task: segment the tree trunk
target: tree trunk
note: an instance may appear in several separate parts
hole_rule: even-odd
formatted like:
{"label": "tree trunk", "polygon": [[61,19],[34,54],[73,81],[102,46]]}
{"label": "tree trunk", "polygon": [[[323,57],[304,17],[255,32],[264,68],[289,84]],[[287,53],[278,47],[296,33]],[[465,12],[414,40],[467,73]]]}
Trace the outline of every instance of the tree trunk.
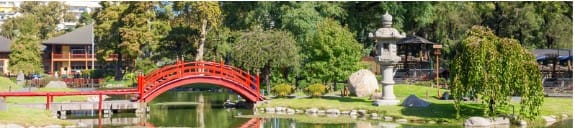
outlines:
{"label": "tree trunk", "polygon": [[336,89],[337,85],[336,87],[337,82],[334,78],[333,83],[333,87],[331,88],[331,92],[335,92],[333,91],[338,90]]}
{"label": "tree trunk", "polygon": [[196,61],[200,61],[203,60],[204,46],[207,34],[207,20],[202,20],[202,23],[200,43],[197,50],[197,54],[195,58]]}
{"label": "tree trunk", "polygon": [[271,68],[268,63],[267,65],[266,63],[266,66],[264,66],[262,74],[264,77],[264,82],[266,83],[267,93],[269,96],[271,89],[271,84],[269,79],[271,72]]}
{"label": "tree trunk", "polygon": [[118,56],[115,67],[115,80],[118,81],[122,80],[123,76],[122,69],[121,71],[122,65],[122,58],[123,58],[121,53],[118,52],[117,54]]}

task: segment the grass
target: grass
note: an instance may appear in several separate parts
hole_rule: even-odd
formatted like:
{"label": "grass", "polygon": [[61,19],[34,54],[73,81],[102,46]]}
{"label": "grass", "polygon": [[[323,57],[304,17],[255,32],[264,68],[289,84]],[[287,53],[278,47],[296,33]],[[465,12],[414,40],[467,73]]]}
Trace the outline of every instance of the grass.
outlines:
{"label": "grass", "polygon": [[46,110],[36,109],[31,108],[19,107],[12,105],[8,105],[8,110],[6,111],[0,111],[0,123],[6,124],[9,123],[18,124],[26,126],[36,126],[57,125],[71,125],[72,123],[67,121],[58,119],[51,116],[50,112]]}
{"label": "grass", "polygon": [[[429,87],[410,85],[396,85],[394,89],[397,98],[401,101],[403,100],[411,94],[413,94],[420,98],[430,102],[430,106],[426,108],[408,108],[400,106],[376,106],[372,105],[373,101],[367,98],[347,97],[328,97],[318,98],[278,99],[274,99],[270,102],[266,104],[260,104],[259,108],[282,106],[297,109],[319,108],[320,109],[338,109],[342,111],[363,109],[368,111],[370,113],[374,112],[380,114],[397,118],[403,118],[411,120],[422,120],[445,121],[452,123],[461,123],[463,120],[456,120],[455,111],[453,104],[453,101],[437,100],[437,89]],[[542,110],[542,115],[557,115],[565,113],[571,115],[572,111],[572,98],[556,98],[546,97]],[[481,104],[471,102],[464,105],[462,107],[461,113],[462,119],[472,116],[480,116],[484,113]],[[442,95],[446,90],[440,89],[439,91]],[[516,107],[516,111],[518,112],[518,107]]]}
{"label": "grass", "polygon": [[15,90],[21,88],[21,86],[17,85],[11,80],[8,78],[4,77],[0,77],[0,92],[12,90]]}
{"label": "grass", "polygon": [[554,98],[546,97],[544,100],[544,101],[541,113],[543,115],[555,115],[566,114],[571,115],[573,112],[573,99],[572,97],[562,98]]}
{"label": "grass", "polygon": [[[68,121],[62,120],[52,117],[51,112],[47,110],[32,108],[22,107],[14,105],[14,103],[46,103],[46,96],[40,96],[38,97],[8,97],[6,102],[8,107],[8,111],[0,111],[0,124],[8,124],[6,123],[19,124],[25,126],[35,126],[58,125],[71,125],[72,123]],[[9,89],[16,90],[22,87],[17,85],[10,79],[4,77],[0,77],[0,91],[8,91]],[[84,101],[87,99],[87,96],[62,96],[58,97],[54,97],[54,102]],[[67,88],[40,88],[34,91],[37,92],[74,92],[79,90]]]}
{"label": "grass", "polygon": [[[11,97],[7,98],[6,102],[9,103],[45,103],[46,101],[46,97],[44,96],[38,96],[36,97]],[[87,96],[55,96],[54,98],[54,102],[62,102],[85,101],[87,100]],[[65,88],[40,88],[34,92],[74,92],[79,91],[75,89]]]}
{"label": "grass", "polygon": [[[112,80],[108,81],[105,81],[102,85],[106,88],[119,88],[132,87],[135,82],[134,80],[123,80],[119,81]],[[116,86],[119,85],[121,86]]]}

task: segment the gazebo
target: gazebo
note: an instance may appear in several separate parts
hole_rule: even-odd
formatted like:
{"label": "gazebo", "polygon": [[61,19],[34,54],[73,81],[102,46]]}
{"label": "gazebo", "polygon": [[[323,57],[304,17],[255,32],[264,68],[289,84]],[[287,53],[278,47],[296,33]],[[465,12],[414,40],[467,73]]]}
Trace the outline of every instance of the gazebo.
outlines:
{"label": "gazebo", "polygon": [[535,55],[535,56],[539,65],[540,70],[544,78],[568,78],[572,77],[572,69],[573,61],[572,54],[571,50],[561,49],[536,49],[531,52]]}
{"label": "gazebo", "polygon": [[434,51],[432,47],[435,43],[432,42],[424,38],[414,35],[410,35],[405,38],[398,41],[397,46],[398,44],[398,54],[401,58],[400,62],[396,66],[398,70],[397,75],[396,73],[396,78],[414,78],[420,80],[425,80],[429,79],[432,75],[433,67],[432,68],[433,60],[430,53]]}

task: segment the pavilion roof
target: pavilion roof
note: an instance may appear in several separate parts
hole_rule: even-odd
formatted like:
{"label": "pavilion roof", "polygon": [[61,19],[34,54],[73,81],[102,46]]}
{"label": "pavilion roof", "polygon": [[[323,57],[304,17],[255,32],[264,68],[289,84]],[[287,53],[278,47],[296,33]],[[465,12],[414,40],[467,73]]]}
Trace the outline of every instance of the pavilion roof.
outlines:
{"label": "pavilion roof", "polygon": [[408,35],[407,37],[402,39],[397,42],[397,44],[425,44],[436,44],[424,38],[414,35]]}
{"label": "pavilion roof", "polygon": [[0,52],[10,52],[10,49],[12,41],[9,39],[3,36],[0,36]]}
{"label": "pavilion roof", "polygon": [[57,37],[52,38],[42,42],[44,44],[63,44],[82,45],[91,45],[94,39],[92,35],[93,35],[93,24],[90,24],[77,29],[76,29],[73,31]]}

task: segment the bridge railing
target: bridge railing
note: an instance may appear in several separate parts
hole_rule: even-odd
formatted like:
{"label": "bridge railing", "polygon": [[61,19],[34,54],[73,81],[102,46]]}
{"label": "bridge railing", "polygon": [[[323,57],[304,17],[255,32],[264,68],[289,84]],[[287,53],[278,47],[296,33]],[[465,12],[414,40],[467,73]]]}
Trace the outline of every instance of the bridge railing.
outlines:
{"label": "bridge railing", "polygon": [[143,96],[147,91],[155,89],[160,85],[162,85],[168,82],[182,77],[193,76],[212,76],[230,80],[231,81],[238,82],[238,84],[243,86],[259,97],[260,97],[259,90],[259,75],[253,76],[247,72],[235,67],[226,65],[222,63],[211,62],[201,61],[191,62],[187,62],[177,61],[176,64],[163,67],[150,73],[147,75],[142,77],[138,84],[139,85],[138,89]]}

